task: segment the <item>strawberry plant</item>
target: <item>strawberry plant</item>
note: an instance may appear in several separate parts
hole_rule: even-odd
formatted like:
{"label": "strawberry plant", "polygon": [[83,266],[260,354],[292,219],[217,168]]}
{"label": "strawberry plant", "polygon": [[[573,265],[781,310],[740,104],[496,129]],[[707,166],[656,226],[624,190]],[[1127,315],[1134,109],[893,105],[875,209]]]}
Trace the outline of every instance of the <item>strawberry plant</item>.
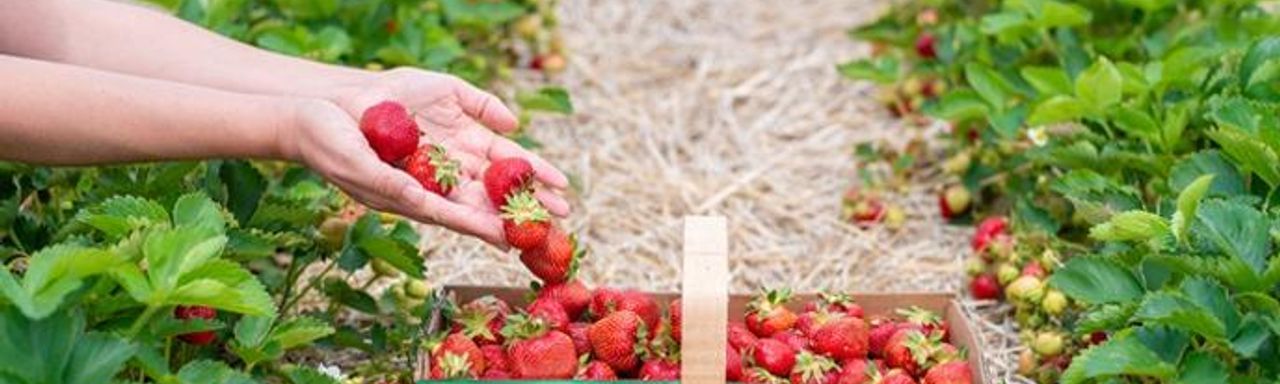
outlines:
{"label": "strawberry plant", "polygon": [[[1276,300],[1275,282],[1268,280],[1271,216],[1278,177],[1274,170],[1279,78],[1270,68],[1280,63],[1280,21],[1257,2],[1071,2],[1039,1],[909,2],[878,21],[851,33],[876,45],[872,58],[839,65],[839,70],[848,77],[872,80],[895,92],[894,106],[920,89],[919,108],[896,109],[942,121],[950,128],[944,137],[946,156],[920,164],[941,166],[951,179],[945,181],[971,191],[978,210],[957,220],[994,214],[1012,218],[984,220],[973,239],[974,255],[967,264],[972,295],[981,299],[1002,298],[1010,302],[1028,348],[1018,363],[1021,372],[1044,382],[1132,382],[1192,380],[1244,382],[1275,379],[1273,331],[1262,307]],[[943,84],[943,92],[924,97],[918,80]],[[943,215],[956,213],[943,204]]]}

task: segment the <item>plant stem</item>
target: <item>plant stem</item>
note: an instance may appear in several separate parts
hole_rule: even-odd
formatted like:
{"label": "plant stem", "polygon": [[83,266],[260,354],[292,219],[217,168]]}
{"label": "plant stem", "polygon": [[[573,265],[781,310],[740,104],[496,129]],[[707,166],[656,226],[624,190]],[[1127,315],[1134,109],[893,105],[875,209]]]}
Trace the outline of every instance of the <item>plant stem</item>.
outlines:
{"label": "plant stem", "polygon": [[[282,307],[279,312],[281,316],[287,313],[292,306],[296,304],[298,300],[308,294],[315,286],[314,281],[308,281],[306,286],[295,296],[285,298],[288,300]],[[336,261],[331,261],[329,265],[320,273],[316,277],[317,279],[322,278],[330,272],[336,265]]]}
{"label": "plant stem", "polygon": [[140,316],[135,321],[130,328],[128,333],[131,338],[135,337],[140,332],[142,327],[154,316],[156,312],[160,307],[156,306],[148,306]]}
{"label": "plant stem", "polygon": [[289,270],[286,275],[286,283],[285,288],[282,293],[279,306],[281,311],[283,311],[291,296],[292,291],[300,274],[297,260],[296,259],[290,262]]}

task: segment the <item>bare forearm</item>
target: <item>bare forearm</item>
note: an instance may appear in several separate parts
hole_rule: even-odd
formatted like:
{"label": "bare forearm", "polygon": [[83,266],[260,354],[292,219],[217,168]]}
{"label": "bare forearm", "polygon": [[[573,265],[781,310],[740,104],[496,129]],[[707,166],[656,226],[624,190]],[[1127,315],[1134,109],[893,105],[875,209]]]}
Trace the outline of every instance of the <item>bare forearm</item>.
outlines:
{"label": "bare forearm", "polygon": [[236,93],[170,82],[135,77],[90,69],[0,55],[0,127],[0,159],[55,165],[72,165],[224,157],[279,158],[283,156],[276,134],[293,122],[294,111],[300,102],[288,98]]}
{"label": "bare forearm", "polygon": [[324,93],[338,85],[368,81],[369,72],[318,63],[273,53],[231,40],[174,17],[136,5],[99,0],[0,0],[0,52],[117,72],[242,92],[317,97],[328,97]]}

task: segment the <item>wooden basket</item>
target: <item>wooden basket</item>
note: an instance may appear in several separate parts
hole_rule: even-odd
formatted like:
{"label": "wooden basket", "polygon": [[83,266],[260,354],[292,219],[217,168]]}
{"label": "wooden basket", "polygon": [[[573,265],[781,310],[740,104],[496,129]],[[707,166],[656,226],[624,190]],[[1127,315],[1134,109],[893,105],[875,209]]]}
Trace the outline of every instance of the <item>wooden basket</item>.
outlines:
{"label": "wooden basket", "polygon": [[[682,293],[653,293],[653,297],[663,306],[677,298],[682,298],[683,329],[681,382],[694,384],[713,383],[725,383],[725,349],[728,318],[741,318],[750,299],[750,295],[729,295],[727,224],[723,217],[686,217],[684,229]],[[969,322],[951,293],[864,293],[852,295],[868,315],[891,314],[895,309],[916,306],[942,314],[950,329],[952,343],[967,351],[975,383],[988,383],[981,358],[981,344],[973,333]],[[459,302],[464,302],[486,295],[493,295],[515,305],[525,303],[527,288],[479,286],[446,286],[444,292]],[[793,309],[799,311],[802,303],[814,298],[814,294],[800,294],[792,301]],[[415,377],[427,377],[429,358],[422,358]],[[578,381],[561,380],[557,381],[536,381],[542,383],[582,383]],[[438,317],[429,324],[431,328],[439,328]],[[466,380],[447,381],[454,383],[473,382]],[[535,381],[509,381],[530,384]]]}

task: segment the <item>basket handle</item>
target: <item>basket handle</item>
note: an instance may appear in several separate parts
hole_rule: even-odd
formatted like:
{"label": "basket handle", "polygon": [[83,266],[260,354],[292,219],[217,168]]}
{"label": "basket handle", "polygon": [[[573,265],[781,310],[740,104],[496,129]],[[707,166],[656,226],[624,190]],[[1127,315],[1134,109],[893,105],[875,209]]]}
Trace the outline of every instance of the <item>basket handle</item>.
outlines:
{"label": "basket handle", "polygon": [[727,223],[725,217],[690,216],[685,218],[684,229],[682,292],[682,366],[681,373],[682,383],[725,383],[725,354],[729,283]]}

